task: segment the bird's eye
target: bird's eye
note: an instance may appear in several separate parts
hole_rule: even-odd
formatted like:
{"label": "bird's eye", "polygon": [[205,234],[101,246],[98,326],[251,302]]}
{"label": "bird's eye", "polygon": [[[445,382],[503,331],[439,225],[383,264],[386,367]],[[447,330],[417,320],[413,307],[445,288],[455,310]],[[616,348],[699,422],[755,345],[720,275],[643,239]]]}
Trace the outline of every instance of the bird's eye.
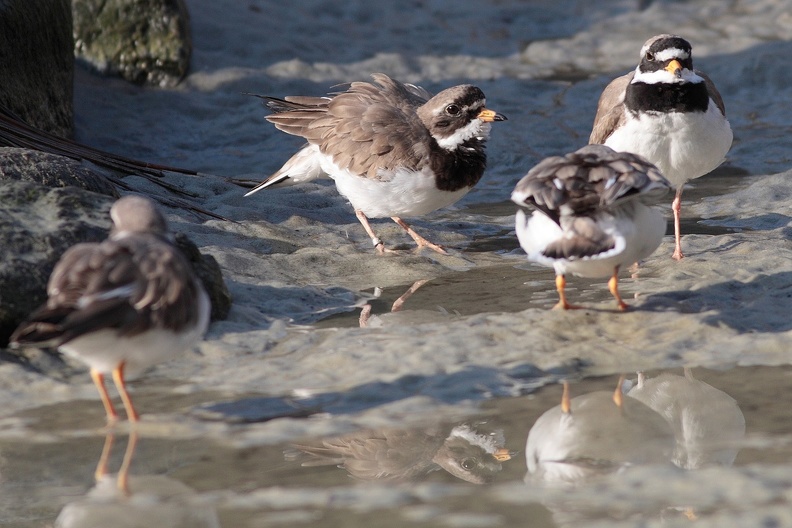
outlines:
{"label": "bird's eye", "polygon": [[646,55],[646,59],[649,61],[654,61],[655,59],[655,54],[651,52],[647,52]]}
{"label": "bird's eye", "polygon": [[461,463],[462,468],[466,470],[470,470],[475,467],[475,459],[473,458],[465,458]]}
{"label": "bird's eye", "polygon": [[461,109],[458,105],[454,104],[451,104],[446,107],[445,111],[448,115],[455,116],[459,115],[461,111]]}

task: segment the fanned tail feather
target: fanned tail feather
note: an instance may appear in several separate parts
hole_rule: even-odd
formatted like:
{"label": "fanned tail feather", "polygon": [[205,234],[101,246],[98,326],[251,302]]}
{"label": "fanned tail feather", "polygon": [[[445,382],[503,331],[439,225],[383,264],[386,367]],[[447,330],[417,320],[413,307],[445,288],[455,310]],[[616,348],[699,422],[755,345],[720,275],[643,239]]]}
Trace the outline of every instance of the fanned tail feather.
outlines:
{"label": "fanned tail feather", "polygon": [[243,196],[247,197],[261,190],[285,181],[289,179],[289,175],[279,172],[274,174],[254,187]]}
{"label": "fanned tail feather", "polygon": [[265,188],[278,184],[291,185],[310,181],[327,176],[320,166],[321,154],[317,146],[308,144],[296,153],[285,163],[281,169],[248,191],[244,196],[248,196]]}

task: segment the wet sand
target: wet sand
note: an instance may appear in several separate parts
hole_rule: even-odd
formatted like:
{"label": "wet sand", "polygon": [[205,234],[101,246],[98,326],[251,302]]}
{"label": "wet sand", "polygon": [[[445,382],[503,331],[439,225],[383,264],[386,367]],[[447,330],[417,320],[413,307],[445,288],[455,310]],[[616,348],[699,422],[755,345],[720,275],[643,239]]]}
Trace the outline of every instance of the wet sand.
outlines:
{"label": "wet sand", "polygon": [[[219,507],[224,526],[255,525],[254,514],[276,500],[292,500],[295,508],[272,513],[270,524],[346,524],[330,503],[355,504],[360,525],[387,509],[410,503],[411,519],[425,523],[510,525],[509,519],[530,514],[552,522],[537,495],[517,478],[489,491],[481,506],[471,500],[481,494],[468,487],[399,489],[393,493],[346,484],[317,493],[306,480],[283,499],[278,449],[262,454],[263,446],[381,426],[402,426],[443,415],[471,416],[500,397],[522,397],[565,376],[576,378],[687,366],[729,369],[751,385],[744,403],[760,417],[775,369],[750,378],[748,366],[788,365],[792,323],[792,248],[789,241],[792,96],[787,60],[790,50],[789,15],[783,4],[754,0],[738,8],[713,1],[651,3],[644,11],[625,1],[606,2],[593,11],[582,2],[430,3],[404,11],[400,7],[315,0],[285,11],[269,1],[235,2],[190,1],[195,47],[193,70],[181,86],[172,90],[143,89],[80,71],[75,82],[78,140],[130,157],[198,169],[200,177],[169,176],[170,181],[198,194],[201,205],[235,221],[208,220],[175,209],[167,211],[172,224],[219,261],[234,301],[229,320],[214,323],[197,351],[156,368],[132,388],[145,417],[133,474],[166,474],[199,491],[197,501]],[[608,81],[632,68],[645,38],[670,28],[692,40],[696,65],[717,81],[736,139],[723,167],[689,186],[683,200],[684,261],[672,262],[670,235],[633,278],[624,273],[620,289],[633,310],[618,314],[604,281],[570,279],[569,297],[587,309],[565,313],[547,310],[556,300],[551,270],[526,263],[513,234],[514,207],[507,200],[515,182],[543,157],[573,151],[586,142],[599,93]],[[227,178],[261,179],[278,168],[301,143],[266,124],[260,102],[241,93],[320,95],[337,82],[365,78],[378,70],[434,90],[469,81],[485,90],[489,106],[510,117],[491,132],[488,170],[480,184],[457,205],[413,221],[420,234],[453,248],[450,256],[413,252],[409,240],[392,221],[374,222],[384,241],[404,251],[378,257],[350,207],[326,181],[248,196]],[[54,506],[88,491],[101,443],[101,407],[87,373],[78,367],[58,375],[28,371],[15,364],[3,364],[0,398],[5,410],[0,435],[6,443],[28,438],[28,452],[7,445],[0,454],[13,465],[0,468],[1,483],[11,489],[31,480],[51,482],[45,493],[8,514],[16,526],[45,526],[53,522]],[[698,477],[663,474],[677,486],[727,486],[754,485],[766,492],[740,512],[742,522],[757,524],[770,503],[788,505],[777,467],[763,460],[738,459],[736,466]],[[281,404],[291,398],[322,402],[320,416],[259,421],[292,412]],[[244,468],[227,474],[198,463],[217,449]],[[176,452],[197,453],[169,460],[146,454],[146,440]],[[394,314],[391,304],[417,280],[429,280]],[[704,523],[721,523],[720,503],[708,502]],[[484,517],[454,517],[453,505],[464,503]],[[791,426],[781,406],[771,419],[785,435]],[[360,310],[368,302],[373,313],[367,328],[358,328]],[[651,494],[666,482],[639,472]],[[128,181],[153,193],[163,191],[134,176]],[[606,484],[618,504],[622,484],[613,479]],[[524,436],[537,414],[524,417]],[[255,476],[273,470],[272,481]],[[93,447],[77,448],[84,436]],[[574,24],[562,17],[575,12]]]}

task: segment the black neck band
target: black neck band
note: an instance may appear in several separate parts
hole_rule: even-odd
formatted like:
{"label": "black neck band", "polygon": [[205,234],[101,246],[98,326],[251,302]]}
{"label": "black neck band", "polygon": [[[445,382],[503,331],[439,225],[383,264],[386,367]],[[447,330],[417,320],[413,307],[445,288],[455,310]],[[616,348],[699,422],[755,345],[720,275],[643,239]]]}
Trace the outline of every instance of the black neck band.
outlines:
{"label": "black neck band", "polygon": [[628,85],[625,96],[625,105],[628,110],[635,112],[645,112],[649,111],[662,112],[706,112],[709,104],[709,96],[705,82],[693,83],[657,83],[651,84],[640,82],[635,82]]}

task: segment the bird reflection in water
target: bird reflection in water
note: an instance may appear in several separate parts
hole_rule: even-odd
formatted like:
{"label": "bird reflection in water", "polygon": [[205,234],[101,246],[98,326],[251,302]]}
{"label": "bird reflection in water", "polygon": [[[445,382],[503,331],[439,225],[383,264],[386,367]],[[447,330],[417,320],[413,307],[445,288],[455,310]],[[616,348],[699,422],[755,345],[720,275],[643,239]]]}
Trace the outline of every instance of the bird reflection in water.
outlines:
{"label": "bird reflection in water", "polygon": [[569,383],[564,382],[561,404],[547,411],[537,419],[529,433],[526,445],[526,458],[529,477],[557,484],[569,484],[616,471],[631,465],[668,462],[674,447],[674,435],[666,421],[656,412],[640,401],[623,396],[622,389],[623,378],[620,378],[615,392],[596,391],[570,399]]}
{"label": "bird reflection in water", "polygon": [[96,484],[86,495],[64,506],[54,524],[55,528],[144,528],[159,527],[180,528],[220,528],[219,519],[213,506],[189,500],[196,493],[184,483],[164,475],[136,475],[130,479],[129,472],[138,442],[136,431],[131,431],[121,465],[115,478],[108,470],[109,462],[115,441],[112,430],[106,435],[103,449],[95,472]]}
{"label": "bird reflection in water", "polygon": [[614,394],[604,391],[593,392],[569,400],[569,385],[565,382],[561,404],[543,414],[535,423],[528,436],[526,454],[529,476],[551,482],[575,482],[596,475],[617,471],[629,465],[657,463],[671,463],[683,469],[697,469],[712,465],[732,465],[745,433],[745,419],[736,401],[724,392],[694,378],[691,369],[685,368],[683,376],[667,373],[648,379],[643,373],[639,373],[637,382],[626,394],[622,394],[623,376]]}
{"label": "bird reflection in water", "polygon": [[[138,436],[136,431],[132,430],[129,434],[127,445],[118,474],[116,478],[116,485],[119,491],[124,495],[129,495],[128,477],[131,464],[138,442]],[[106,434],[103,448],[95,473],[95,479],[98,484],[110,476],[108,469],[109,459],[112,452],[115,439],[115,434],[111,431]]]}
{"label": "bird reflection in water", "polygon": [[736,401],[726,393],[693,377],[692,369],[684,368],[684,376],[665,373],[649,379],[639,372],[637,384],[629,391],[628,395],[648,405],[668,422],[674,432],[676,444],[671,461],[677,466],[684,469],[697,469],[714,465],[730,466],[734,462],[745,434],[745,418]]}
{"label": "bird reflection in water", "polygon": [[[683,376],[667,373],[649,379],[641,372],[635,385],[625,383],[621,376],[615,392],[597,391],[570,399],[568,383],[564,384],[561,404],[545,412],[534,424],[529,433],[526,446],[527,470],[526,481],[566,486],[588,483],[597,478],[620,472],[636,465],[676,466],[689,471],[715,465],[729,466],[734,462],[745,433],[745,419],[735,400],[725,393],[695,378],[691,370],[686,368]],[[600,514],[572,501],[551,499],[545,504],[553,513],[555,521],[562,525],[577,525],[580,521]],[[680,514],[690,520],[697,518],[694,506],[669,504],[641,514],[660,514],[663,518]]]}
{"label": "bird reflection in water", "polygon": [[[422,279],[414,282],[407,291],[394,301],[391,307],[391,313],[400,312],[407,300],[420,288],[430,280],[428,279]],[[368,304],[363,305],[359,319],[359,326],[362,328],[369,326],[371,315],[372,305],[367,303]],[[374,298],[378,298],[381,294],[382,290],[379,288],[375,288]]]}
{"label": "bird reflection in water", "polygon": [[336,438],[325,439],[312,444],[294,444],[293,449],[286,453],[287,460],[299,461],[303,467],[334,465],[344,469],[353,477],[361,480],[410,481],[419,481],[436,471],[443,470],[462,480],[476,484],[484,484],[492,481],[502,469],[502,463],[510,460],[513,454],[504,447],[505,439],[502,430],[482,433],[477,429],[484,424],[464,424],[407,430],[397,429],[366,430]]}

